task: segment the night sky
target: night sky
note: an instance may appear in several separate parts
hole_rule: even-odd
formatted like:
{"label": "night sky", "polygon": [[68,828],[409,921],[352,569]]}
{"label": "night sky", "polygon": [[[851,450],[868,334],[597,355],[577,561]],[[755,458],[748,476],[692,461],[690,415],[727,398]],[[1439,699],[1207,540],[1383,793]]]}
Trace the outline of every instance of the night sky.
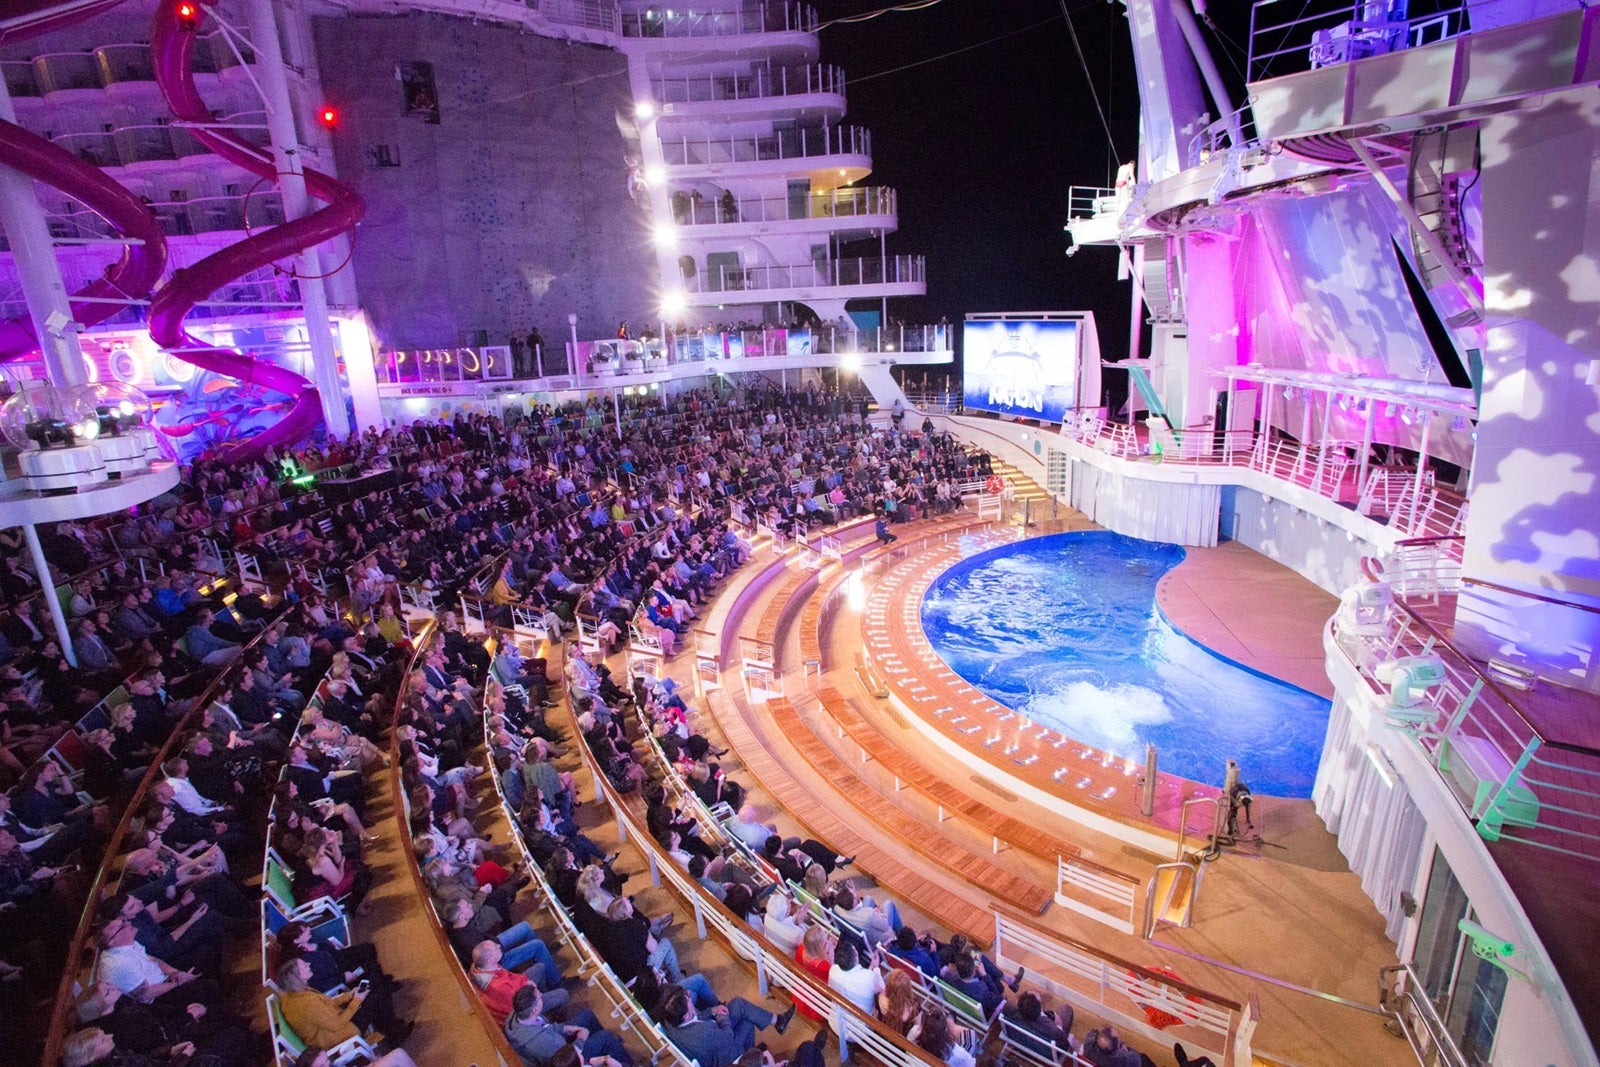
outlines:
{"label": "night sky", "polygon": [[[943,0],[930,8],[830,26],[821,32],[822,61],[843,67],[847,79],[848,121],[872,130],[874,171],[865,184],[893,186],[899,193],[899,231],[889,238],[890,253],[926,255],[927,297],[891,301],[890,313],[911,321],[959,320],[972,311],[1094,310],[1106,356],[1120,356],[1127,347],[1130,283],[1116,281],[1116,251],[1089,247],[1068,259],[1067,204],[1069,185],[1110,185],[1118,163],[1135,159],[1139,105],[1123,7],[1100,0],[1068,0],[1067,6],[1117,146],[1113,157],[1057,0]],[[815,4],[823,20],[881,9],[895,0],[820,0]]]}
{"label": "night sky", "polygon": [[[865,184],[893,186],[899,193],[899,231],[888,239],[890,253],[926,255],[927,297],[893,301],[889,312],[910,321],[960,320],[969,312],[1087,310],[1095,313],[1104,356],[1120,360],[1127,352],[1131,282],[1116,280],[1117,251],[1090,247],[1068,259],[1067,210],[1069,185],[1111,186],[1118,163],[1136,160],[1139,118],[1136,76],[1123,2],[1065,0],[1085,61],[1079,62],[1060,0],[941,0],[928,8],[824,27],[821,60],[845,69],[850,122],[872,130],[874,171]],[[1241,100],[1248,4],[1226,5],[1228,43],[1206,30],[1219,66]],[[892,7],[898,0],[812,0],[824,21]],[[1113,154],[1089,89],[1091,77],[1116,148]],[[1121,393],[1127,383],[1114,373],[1105,379]]]}

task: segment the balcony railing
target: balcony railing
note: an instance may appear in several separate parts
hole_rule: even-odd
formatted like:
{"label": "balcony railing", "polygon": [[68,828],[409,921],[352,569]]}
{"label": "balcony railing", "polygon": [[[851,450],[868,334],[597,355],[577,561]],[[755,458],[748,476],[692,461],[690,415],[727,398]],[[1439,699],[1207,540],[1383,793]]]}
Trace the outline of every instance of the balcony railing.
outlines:
{"label": "balcony railing", "polygon": [[[1515,841],[1574,856],[1600,860],[1600,750],[1561,734],[1584,739],[1588,734],[1581,710],[1567,709],[1568,722],[1551,721],[1562,702],[1545,699],[1547,712],[1539,723],[1529,714],[1537,697],[1513,697],[1491,672],[1495,664],[1481,664],[1459,651],[1445,634],[1447,614],[1435,609],[1460,590],[1459,538],[1428,538],[1402,543],[1393,557],[1385,562],[1365,561],[1369,576],[1390,583],[1396,600],[1379,623],[1336,615],[1331,625],[1338,644],[1377,694],[1388,699],[1388,725],[1415,740],[1486,841]],[[1444,678],[1424,686],[1407,686],[1404,698],[1392,664],[1407,657],[1436,657]]]}
{"label": "balcony railing", "polygon": [[0,63],[0,70],[3,74],[8,95],[13,98],[34,98],[42,95],[34,66],[31,62],[14,60]]}
{"label": "balcony railing", "polygon": [[[147,205],[169,237],[216,231],[234,231],[246,229],[246,214],[248,210],[248,228],[252,230],[280,224],[285,220],[281,200],[277,191],[261,190],[250,196],[247,206],[243,197],[214,197],[152,203]],[[77,240],[112,239],[119,236],[100,216],[82,208],[70,212],[54,213],[47,216],[47,223],[53,238]]]}
{"label": "balcony railing", "polygon": [[815,10],[807,5],[773,1],[751,4],[730,4],[719,9],[682,10],[665,3],[652,3],[634,10],[621,12],[622,36],[637,38],[683,38],[785,32],[816,32],[818,20]]}
{"label": "balcony railing", "polygon": [[93,51],[98,65],[102,84],[106,86],[128,82],[154,82],[154,66],[149,44],[131,42],[101,46]]}
{"label": "balcony railing", "polygon": [[783,67],[775,68],[759,67],[750,72],[736,75],[701,75],[659,79],[653,84],[657,100],[663,103],[690,103],[743,100],[819,93],[844,94],[845,80],[842,68],[821,64],[795,68]]}
{"label": "balcony railing", "polygon": [[528,7],[535,10],[543,17],[554,23],[612,34],[619,33],[617,4],[612,0],[525,0]]}
{"label": "balcony railing", "polygon": [[925,281],[923,256],[895,256],[880,258],[859,258],[793,265],[754,265],[729,268],[719,264],[687,283],[690,292],[715,293],[785,289],[920,283]]}
{"label": "balcony railing", "polygon": [[1158,435],[1132,425],[1107,421],[1103,409],[1080,412],[1062,433],[1102,452],[1140,461],[1190,465],[1246,467],[1336,501],[1409,536],[1454,536],[1464,530],[1468,501],[1436,485],[1431,471],[1424,469],[1420,477],[1416,468],[1360,463],[1359,442],[1329,441],[1326,448],[1252,430],[1214,431],[1207,428],[1187,429]]}
{"label": "balcony railing", "polygon": [[[867,329],[835,324],[804,329],[670,330],[664,343],[659,336],[630,340],[607,339],[579,341],[575,359],[570,342],[566,346],[567,369],[534,377],[514,376],[517,365],[508,346],[461,347],[377,352],[373,358],[378,382],[386,384],[442,384],[513,380],[537,383],[548,377],[604,377],[661,371],[678,364],[765,357],[889,353],[950,353],[954,334],[951,325],[901,325]],[[526,370],[540,368],[542,359],[561,360],[560,348],[521,364]]]}
{"label": "balcony railing", "polygon": [[1217,155],[1231,148],[1248,148],[1259,143],[1249,103],[1231,114],[1208,125],[1192,138],[1187,146],[1186,161],[1187,166],[1196,167],[1208,162]]}
{"label": "balcony railing", "polygon": [[825,126],[784,130],[768,135],[753,137],[703,138],[663,138],[662,148],[665,164],[673,166],[695,166],[805,158],[835,155],[871,155],[870,132],[860,127]]}
{"label": "balcony railing", "polygon": [[729,195],[714,200],[696,199],[692,194],[681,191],[673,194],[670,201],[674,222],[685,226],[708,226],[870,216],[896,216],[897,198],[894,190],[886,187],[849,188],[842,187],[830,191],[809,193],[802,197],[740,198]]}
{"label": "balcony railing", "polygon": [[1308,7],[1285,5],[1273,0],[1257,0],[1252,10],[1248,64],[1249,78],[1252,82],[1421,46],[1462,34],[1468,27],[1467,4],[1463,1],[1430,4],[1434,11],[1408,19],[1373,19],[1365,16],[1375,5],[1368,0],[1356,0],[1332,10],[1324,8],[1308,15]]}
{"label": "balcony railing", "polygon": [[1119,195],[1115,187],[1074,186],[1069,186],[1068,219],[1116,218],[1126,208],[1128,201]]}
{"label": "balcony railing", "polygon": [[491,381],[512,379],[512,350],[507,346],[470,347],[385,351],[374,354],[378,382],[394,384],[424,384]]}
{"label": "balcony railing", "polygon": [[94,54],[87,52],[41,54],[33,59],[33,63],[37,82],[42,92],[49,93],[70,90],[94,90],[102,88],[99,69]]}

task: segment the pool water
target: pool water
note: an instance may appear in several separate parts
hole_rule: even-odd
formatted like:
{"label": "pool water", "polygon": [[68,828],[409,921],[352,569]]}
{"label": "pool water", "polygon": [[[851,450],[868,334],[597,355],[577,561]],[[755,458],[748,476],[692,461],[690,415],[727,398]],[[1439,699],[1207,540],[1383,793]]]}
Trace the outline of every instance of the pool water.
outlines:
{"label": "pool water", "polygon": [[[1146,742],[1156,745],[1161,771],[1221,787],[1227,758],[1239,760],[1242,779],[1258,794],[1309,798],[1324,739],[1331,704],[1325,698],[1257,673],[1205,648],[1172,627],[1156,605],[1156,582],[1185,557],[1184,548],[1093,530],[1034,538],[974,555],[941,574],[924,594],[920,619],[932,646],[957,674],[998,702],[1075,740],[1143,763]],[[1239,589],[1236,610],[1249,611],[1248,589]]]}

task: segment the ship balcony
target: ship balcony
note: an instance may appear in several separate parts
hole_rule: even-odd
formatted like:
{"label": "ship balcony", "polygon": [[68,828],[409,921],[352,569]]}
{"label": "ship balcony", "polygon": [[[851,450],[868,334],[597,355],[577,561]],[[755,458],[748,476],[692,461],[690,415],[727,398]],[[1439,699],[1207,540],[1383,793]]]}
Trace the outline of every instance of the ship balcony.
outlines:
{"label": "ship balcony", "polygon": [[700,199],[681,189],[668,197],[674,223],[683,229],[679,235],[687,238],[753,236],[769,234],[832,234],[844,238],[897,230],[897,198],[894,189],[886,187],[838,188],[783,197],[736,197],[730,194],[715,200]]}
{"label": "ship balcony", "polygon": [[836,123],[845,113],[845,80],[842,69],[820,63],[801,66],[758,66],[744,73],[724,75],[689,75],[678,77],[658,77],[652,85],[663,121],[675,119],[735,119],[768,118],[799,115]]}
{"label": "ship balcony", "polygon": [[[3,64],[7,88],[13,99],[41,98],[61,93],[112,91],[123,94],[156,94],[154,63],[149,44],[139,42],[124,42],[99,46],[91,51],[51,53],[37,56],[30,61],[8,61]],[[241,54],[246,65],[254,62],[254,55],[247,47],[238,54],[221,33],[199,39],[195,44],[192,63],[199,84],[204,88],[208,77],[213,78],[226,71],[242,76]]]}
{"label": "ship balcony", "polygon": [[920,256],[846,258],[793,265],[729,265],[719,262],[706,264],[703,270],[685,271],[685,298],[688,305],[700,307],[815,299],[911,296],[926,294],[924,259]]}
{"label": "ship balcony", "polygon": [[738,37],[767,34],[795,33],[815,35],[820,24],[815,9],[807,5],[779,0],[761,0],[743,3],[733,0],[700,5],[692,1],[675,7],[664,3],[629,4],[620,14],[621,36],[628,38],[666,40],[699,39],[709,37]]}
{"label": "ship balcony", "polygon": [[[234,196],[209,197],[151,203],[147,205],[168,237],[177,237],[216,232],[255,231],[282,224],[285,220],[281,199],[277,191],[258,191],[248,197]],[[71,211],[52,213],[45,217],[52,238],[77,243],[119,239],[120,235],[99,215],[85,208],[76,208]]]}
{"label": "ship balcony", "polygon": [[665,137],[660,141],[665,165],[674,169],[673,178],[748,176],[811,178],[814,188],[845,185],[865,177],[871,170],[870,131],[856,126],[822,126],[777,131],[769,135],[717,137]]}

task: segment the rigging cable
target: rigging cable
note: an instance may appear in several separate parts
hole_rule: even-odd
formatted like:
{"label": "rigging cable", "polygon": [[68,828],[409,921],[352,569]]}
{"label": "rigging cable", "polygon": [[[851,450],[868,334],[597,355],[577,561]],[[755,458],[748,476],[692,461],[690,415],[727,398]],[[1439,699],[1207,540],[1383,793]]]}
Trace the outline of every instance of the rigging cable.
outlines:
{"label": "rigging cable", "polygon": [[1066,22],[1071,41],[1087,83],[1101,125],[1113,156],[1117,156],[1117,148],[1109,124],[1076,32],[1066,0],[1058,0],[1062,15]]}
{"label": "rigging cable", "polygon": [[853,86],[872,80],[918,67],[960,54],[1025,33],[1058,20],[1056,16],[1051,17],[1006,33],[945,53],[864,76],[849,78],[849,84]]}

